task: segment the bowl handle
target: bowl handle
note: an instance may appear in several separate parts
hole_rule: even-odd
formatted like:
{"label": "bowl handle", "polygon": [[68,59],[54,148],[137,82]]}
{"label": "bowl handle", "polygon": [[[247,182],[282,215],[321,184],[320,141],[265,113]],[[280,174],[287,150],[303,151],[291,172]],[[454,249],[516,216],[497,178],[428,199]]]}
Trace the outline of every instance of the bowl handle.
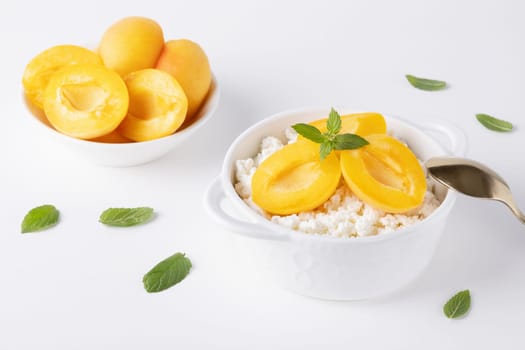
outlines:
{"label": "bowl handle", "polygon": [[288,235],[267,230],[259,225],[237,219],[226,213],[220,205],[222,200],[226,198],[221,185],[220,176],[214,179],[205,196],[205,205],[208,211],[214,218],[218,222],[228,229],[242,235],[254,238],[270,240],[278,240],[283,241],[288,239]]}
{"label": "bowl handle", "polygon": [[444,135],[448,140],[450,144],[449,148],[452,154],[456,156],[465,156],[467,148],[467,139],[465,133],[458,127],[452,123],[444,120],[439,120],[439,122],[415,122],[416,125],[425,130],[439,134]]}

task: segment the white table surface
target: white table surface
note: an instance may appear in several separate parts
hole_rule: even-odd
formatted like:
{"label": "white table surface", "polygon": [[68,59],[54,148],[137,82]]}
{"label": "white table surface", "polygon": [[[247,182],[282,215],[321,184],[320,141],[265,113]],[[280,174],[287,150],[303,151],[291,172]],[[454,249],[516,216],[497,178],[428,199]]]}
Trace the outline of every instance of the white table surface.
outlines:
{"label": "white table surface", "polygon": [[[432,262],[422,277],[398,293],[380,299],[356,302],[330,302],[299,296],[280,288],[260,270],[245,248],[251,243],[218,226],[203,211],[203,194],[219,171],[226,148],[241,131],[274,112],[306,106],[347,106],[390,113],[413,121],[443,119],[456,123],[468,136],[467,156],[492,166],[509,182],[520,205],[525,208],[524,159],[525,6],[519,1],[321,1],[314,4],[304,1],[158,1],[82,2],[50,0],[46,1],[4,1],[0,6],[0,99],[2,107],[0,145],[2,164],[0,172],[0,349],[320,349],[521,349],[525,347],[525,228],[499,203],[460,197]],[[167,39],[185,37],[198,41],[206,50],[222,90],[220,105],[211,122],[182,147],[156,162],[132,168],[105,168],[89,164],[42,138],[31,127],[21,101],[21,76],[26,63],[38,52],[57,43],[96,43],[108,25],[127,15],[145,15],[161,23]],[[195,266],[185,281],[163,293],[147,294],[142,287],[142,277],[154,264],[177,251],[186,252]],[[159,216],[147,225],[123,230],[106,228],[97,222],[99,213],[108,206],[154,206]],[[61,222],[54,229],[35,234],[20,235],[20,222],[29,209],[47,202],[61,209]],[[454,292],[468,288],[472,294],[472,311],[464,319],[450,320],[442,314],[442,305]],[[473,117],[481,111],[514,122],[517,130],[507,135],[485,130]],[[431,93],[413,89],[403,77],[406,73],[445,80],[451,85],[448,90]]]}

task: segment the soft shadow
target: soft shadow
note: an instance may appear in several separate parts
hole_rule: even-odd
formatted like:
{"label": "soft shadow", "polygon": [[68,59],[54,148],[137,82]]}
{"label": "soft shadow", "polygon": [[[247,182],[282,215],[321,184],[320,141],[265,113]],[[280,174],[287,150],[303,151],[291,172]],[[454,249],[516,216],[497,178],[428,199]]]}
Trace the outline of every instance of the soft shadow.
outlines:
{"label": "soft shadow", "polygon": [[519,251],[525,249],[525,236],[520,223],[514,219],[504,206],[497,202],[481,201],[465,197],[459,197],[430,264],[416,280],[401,290],[385,297],[384,301],[395,299],[434,294],[443,290],[468,288],[472,284],[497,285],[513,268],[513,263],[516,259]]}

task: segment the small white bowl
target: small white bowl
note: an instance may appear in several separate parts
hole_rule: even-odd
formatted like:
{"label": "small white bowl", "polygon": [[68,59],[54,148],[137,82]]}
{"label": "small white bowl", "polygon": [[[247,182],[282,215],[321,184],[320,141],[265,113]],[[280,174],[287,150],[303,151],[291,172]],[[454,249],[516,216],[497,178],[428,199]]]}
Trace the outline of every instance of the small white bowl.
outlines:
{"label": "small white bowl", "polygon": [[95,164],[112,167],[123,167],[139,165],[155,160],[163,156],[175,148],[186,139],[205,124],[212,116],[218,104],[220,92],[216,79],[213,77],[212,83],[206,99],[192,123],[171,135],[150,141],[123,143],[106,143],[89,141],[75,138],[66,135],[59,132],[52,127],[41,110],[36,108],[30,104],[23,93],[24,102],[31,120],[38,131],[42,133],[47,137],[51,138],[84,159]]}
{"label": "small white bowl", "polygon": [[[301,233],[273,223],[255,212],[239,197],[234,188],[235,160],[253,157],[257,152],[262,138],[271,135],[285,141],[284,128],[299,122],[308,122],[327,116],[327,110],[309,109],[276,114],[247,129],[232,144],[226,154],[220,176],[214,181],[207,192],[205,204],[210,214],[220,223],[232,231],[248,237],[259,239],[257,246],[259,253],[266,249],[267,260],[265,264],[277,280],[287,288],[304,295],[325,299],[340,300],[351,300],[369,298],[390,293],[406,285],[417,277],[430,262],[456,198],[455,193],[447,191],[444,187],[438,187],[436,193],[443,200],[440,206],[428,217],[420,222],[392,233],[360,238],[339,238]],[[389,130],[406,142],[422,161],[431,157],[454,154],[463,155],[466,145],[464,134],[452,125],[432,123],[415,124],[396,118],[385,116]],[[451,153],[428,134],[438,133],[447,137],[451,144]],[[228,200],[245,220],[233,216],[225,210],[221,204],[224,199]],[[348,109],[340,109],[341,114],[356,112]]]}

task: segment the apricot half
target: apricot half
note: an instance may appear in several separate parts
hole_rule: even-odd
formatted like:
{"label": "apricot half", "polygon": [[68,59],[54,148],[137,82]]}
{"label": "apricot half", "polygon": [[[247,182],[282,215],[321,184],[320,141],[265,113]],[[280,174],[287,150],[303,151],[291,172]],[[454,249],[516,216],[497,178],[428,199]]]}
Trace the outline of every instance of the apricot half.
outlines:
{"label": "apricot half", "polygon": [[417,207],[423,202],[426,189],[426,181],[424,172],[418,160],[412,151],[405,145],[396,139],[386,134],[376,134],[363,137],[370,143],[366,146],[353,150],[345,150],[340,153],[340,158],[342,173],[346,183],[349,187],[360,199],[374,207],[390,213],[401,213]]}
{"label": "apricot half", "polygon": [[272,214],[287,215],[313,209],[325,202],[335,191],[339,182],[341,174],[340,164],[337,157],[333,152],[321,162],[318,146],[306,144],[293,143],[285,146],[264,160],[253,175],[252,182],[252,197],[254,202],[262,208]]}
{"label": "apricot half", "polygon": [[41,109],[44,109],[44,92],[51,76],[55,72],[66,65],[87,63],[94,64],[102,64],[100,57],[94,52],[82,47],[73,45],[58,45],[43,51],[33,58],[27,65],[23,74],[22,83],[27,97],[32,104]]}
{"label": "apricot half", "polygon": [[[387,129],[385,119],[381,114],[373,112],[366,112],[360,113],[349,114],[341,116],[341,127],[340,134],[349,133],[356,134],[360,136],[364,136],[374,134],[386,133]],[[309,124],[314,126],[323,133],[327,132],[327,118],[314,121]],[[303,141],[308,140],[299,134],[298,141]]]}
{"label": "apricot half", "polygon": [[201,106],[206,97],[211,85],[212,74],[209,62],[207,56],[201,47],[196,43],[190,40],[184,39],[174,40],[166,42],[157,62],[156,68],[167,72],[177,79],[182,87],[188,99],[188,119],[193,118]]}
{"label": "apricot half", "polygon": [[188,103],[186,96],[182,88],[177,81],[169,74],[160,70],[154,69],[144,69],[132,73],[128,75],[124,79],[128,89],[130,101],[128,114],[119,127],[118,132],[123,136],[135,141],[145,141],[155,139],[169,135],[173,133],[181,126],[185,119],[187,111]]}
{"label": "apricot half", "polygon": [[116,131],[113,131],[108,134],[97,137],[98,138],[89,139],[89,141],[97,142],[102,143],[132,143],[133,141],[121,135],[115,130]]}
{"label": "apricot half", "polygon": [[105,65],[119,73],[123,77],[131,72],[147,68],[153,68],[156,63],[164,44],[164,38],[162,29],[158,23],[151,19],[143,17],[127,17],[118,21],[109,27],[103,35],[99,45],[98,51]]}
{"label": "apricot half", "polygon": [[64,67],[53,74],[47,85],[44,98],[44,111],[50,123],[59,131],[67,135],[84,139],[90,139],[108,134],[116,129],[125,116],[128,108],[129,99],[125,83],[117,73],[101,65],[85,64],[77,64]]}

